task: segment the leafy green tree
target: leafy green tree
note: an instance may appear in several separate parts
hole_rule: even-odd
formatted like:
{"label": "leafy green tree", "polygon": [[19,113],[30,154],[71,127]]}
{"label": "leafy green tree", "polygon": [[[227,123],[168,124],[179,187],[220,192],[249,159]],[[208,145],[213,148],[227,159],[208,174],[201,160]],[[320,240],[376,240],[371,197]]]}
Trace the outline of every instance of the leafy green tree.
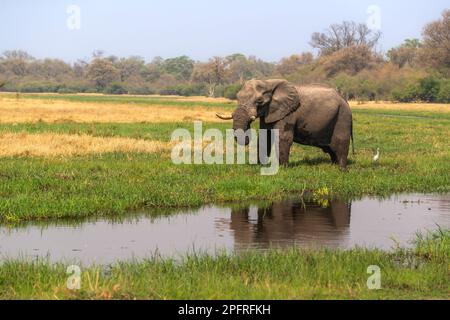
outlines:
{"label": "leafy green tree", "polygon": [[191,76],[194,66],[194,61],[187,56],[183,55],[183,56],[167,59],[162,63],[162,68],[165,72],[174,76],[180,80],[189,80]]}

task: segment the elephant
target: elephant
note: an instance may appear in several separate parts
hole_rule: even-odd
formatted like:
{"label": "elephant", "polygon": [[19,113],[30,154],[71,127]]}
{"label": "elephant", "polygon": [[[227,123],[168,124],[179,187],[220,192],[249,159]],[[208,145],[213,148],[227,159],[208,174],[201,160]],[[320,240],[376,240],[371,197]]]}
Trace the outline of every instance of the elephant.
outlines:
{"label": "elephant", "polygon": [[[265,156],[270,156],[272,145],[270,130],[279,129],[279,151],[278,160],[280,165],[287,165],[289,161],[289,155],[291,147],[294,142],[304,145],[310,145],[320,148],[330,156],[332,163],[339,165],[342,169],[346,169],[350,142],[350,138],[353,144],[353,126],[352,113],[348,103],[337,91],[324,85],[317,84],[301,86],[296,86],[286,80],[280,79],[261,80],[253,79],[246,82],[238,93],[237,98],[238,105],[232,115],[228,116],[217,114],[218,117],[224,120],[233,120],[233,127],[235,134],[237,129],[241,129],[245,131],[250,128],[250,124],[258,118],[260,122],[260,129],[267,129],[259,132],[267,134],[267,147]],[[248,138],[240,144],[249,144]]]}
{"label": "elephant", "polygon": [[282,246],[289,246],[293,244],[307,245],[316,244],[334,246],[345,246],[347,242],[351,216],[351,202],[344,202],[337,200],[330,200],[328,206],[324,207],[312,202],[304,202],[293,200],[287,200],[259,207],[247,206],[232,209],[231,218],[229,224],[233,234],[236,249],[243,249],[251,247],[258,247],[267,248],[273,245]]}

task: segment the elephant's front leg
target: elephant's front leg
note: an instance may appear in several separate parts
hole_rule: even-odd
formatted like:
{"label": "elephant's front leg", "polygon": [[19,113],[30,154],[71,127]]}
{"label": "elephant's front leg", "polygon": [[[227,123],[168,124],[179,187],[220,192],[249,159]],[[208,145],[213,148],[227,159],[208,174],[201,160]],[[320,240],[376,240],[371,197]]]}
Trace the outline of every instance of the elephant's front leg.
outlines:
{"label": "elephant's front leg", "polygon": [[274,125],[274,129],[278,129],[278,151],[277,149],[278,154],[279,164],[282,165],[288,165],[289,161],[289,156],[291,147],[293,143],[294,130],[294,126],[285,122],[283,120]]}
{"label": "elephant's front leg", "polygon": [[262,117],[260,120],[260,128],[258,140],[258,163],[261,164],[266,164],[269,162],[269,158],[271,153],[272,145],[272,134],[271,130],[272,126],[265,124],[264,120]]}

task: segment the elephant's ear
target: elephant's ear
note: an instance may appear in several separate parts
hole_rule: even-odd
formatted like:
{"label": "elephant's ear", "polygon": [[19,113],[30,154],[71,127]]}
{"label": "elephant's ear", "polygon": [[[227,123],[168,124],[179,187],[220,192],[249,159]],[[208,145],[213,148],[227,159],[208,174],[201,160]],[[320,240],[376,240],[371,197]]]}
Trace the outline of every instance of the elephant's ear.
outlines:
{"label": "elephant's ear", "polygon": [[265,119],[265,123],[272,123],[280,120],[287,116],[290,113],[294,111],[299,107],[300,103],[300,99],[297,90],[294,85],[285,80],[267,80],[269,86],[272,86],[273,93]]}

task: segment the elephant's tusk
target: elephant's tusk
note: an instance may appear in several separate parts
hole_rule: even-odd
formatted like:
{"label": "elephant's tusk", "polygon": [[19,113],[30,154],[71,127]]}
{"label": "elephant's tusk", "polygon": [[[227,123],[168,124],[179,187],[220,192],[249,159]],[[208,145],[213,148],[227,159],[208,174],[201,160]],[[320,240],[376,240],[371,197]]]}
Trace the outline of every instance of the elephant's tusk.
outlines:
{"label": "elephant's tusk", "polygon": [[252,121],[256,120],[256,117],[255,116],[251,116],[250,120],[251,118],[251,122]]}
{"label": "elephant's tusk", "polygon": [[233,119],[231,115],[228,116],[222,115],[218,113],[216,113],[216,116],[221,119],[224,120],[229,120]]}

